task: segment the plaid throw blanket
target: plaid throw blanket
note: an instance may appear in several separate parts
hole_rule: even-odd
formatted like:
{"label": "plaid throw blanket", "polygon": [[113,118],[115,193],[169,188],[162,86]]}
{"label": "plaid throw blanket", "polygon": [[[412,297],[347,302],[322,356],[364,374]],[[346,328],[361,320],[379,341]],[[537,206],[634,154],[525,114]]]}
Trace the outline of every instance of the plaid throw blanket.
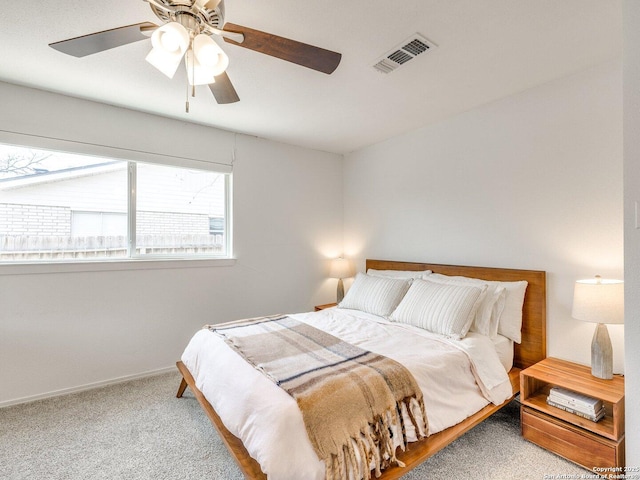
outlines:
{"label": "plaid throw blanket", "polygon": [[396,459],[392,425],[401,426],[402,448],[407,444],[402,412],[404,407],[419,437],[427,428],[422,394],[415,380],[408,370],[396,361],[359,348],[311,326],[288,317],[279,316],[245,320],[207,327],[220,336],[247,361],[291,395],[297,402],[301,411],[309,438],[319,458],[325,461],[327,480],[348,480],[350,472],[357,478],[371,479],[371,464],[377,477],[385,467],[393,463],[405,466]]}

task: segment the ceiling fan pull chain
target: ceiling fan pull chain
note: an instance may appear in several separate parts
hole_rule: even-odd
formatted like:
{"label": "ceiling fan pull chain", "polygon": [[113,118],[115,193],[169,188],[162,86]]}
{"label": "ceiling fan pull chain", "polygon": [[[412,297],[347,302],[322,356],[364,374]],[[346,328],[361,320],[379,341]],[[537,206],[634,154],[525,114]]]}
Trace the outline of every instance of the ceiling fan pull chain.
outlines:
{"label": "ceiling fan pull chain", "polygon": [[[195,79],[195,60],[193,48],[193,42],[190,38],[190,43],[188,49],[187,54],[184,59],[185,63],[185,70],[187,71],[186,92],[186,113],[189,113],[189,74],[188,76],[189,63],[188,58],[190,58],[188,54],[190,50],[191,56],[192,74],[192,78]],[[195,97],[195,85],[192,85],[191,97]]]}
{"label": "ceiling fan pull chain", "polygon": [[195,75],[195,66],[196,60],[194,48],[193,43],[193,38],[190,45],[191,51],[191,55],[192,63],[191,61],[192,69],[192,77],[193,81],[192,88],[192,97],[195,98],[195,82],[196,84]]}
{"label": "ceiling fan pull chain", "polygon": [[186,93],[185,112],[188,113],[189,113],[189,86],[188,81],[187,79],[186,88]]}

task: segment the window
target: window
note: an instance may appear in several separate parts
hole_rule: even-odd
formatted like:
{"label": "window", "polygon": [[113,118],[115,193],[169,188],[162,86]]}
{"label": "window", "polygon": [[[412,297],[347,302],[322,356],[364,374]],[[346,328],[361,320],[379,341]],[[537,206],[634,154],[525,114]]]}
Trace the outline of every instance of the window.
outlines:
{"label": "window", "polygon": [[71,236],[127,236],[127,213],[100,212],[71,211]]}
{"label": "window", "polygon": [[212,171],[118,160],[0,145],[0,262],[46,261],[92,259],[112,259],[165,257],[229,257],[229,174]]}

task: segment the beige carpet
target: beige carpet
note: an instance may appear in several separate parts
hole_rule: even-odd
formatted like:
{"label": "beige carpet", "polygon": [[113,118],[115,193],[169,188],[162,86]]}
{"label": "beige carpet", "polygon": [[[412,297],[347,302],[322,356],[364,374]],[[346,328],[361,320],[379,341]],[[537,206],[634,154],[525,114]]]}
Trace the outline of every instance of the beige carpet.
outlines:
{"label": "beige carpet", "polygon": [[[243,477],[195,399],[188,390],[182,400],[174,397],[181,377],[175,372],[70,395],[0,409],[0,478],[14,480],[75,480],[116,479],[139,480],[145,479],[239,480]],[[547,476],[573,475],[576,479],[588,472],[520,438],[518,405],[514,402],[462,437],[418,468],[402,477],[407,480],[430,479],[543,479]]]}

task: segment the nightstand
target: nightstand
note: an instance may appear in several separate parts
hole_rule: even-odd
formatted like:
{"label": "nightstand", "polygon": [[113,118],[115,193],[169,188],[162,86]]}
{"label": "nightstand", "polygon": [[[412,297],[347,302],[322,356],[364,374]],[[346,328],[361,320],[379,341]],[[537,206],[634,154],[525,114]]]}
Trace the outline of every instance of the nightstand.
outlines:
{"label": "nightstand", "polygon": [[323,310],[327,308],[333,307],[337,305],[337,303],[330,303],[326,304],[320,305],[315,306],[315,311],[318,311]]}
{"label": "nightstand", "polygon": [[[619,468],[625,465],[625,436],[624,377],[615,374],[613,380],[604,380],[592,376],[590,367],[554,358],[548,358],[520,372],[521,429],[524,438],[577,464],[597,474],[598,469],[617,469],[608,471],[620,472]],[[546,399],[552,386],[561,387],[602,400],[606,411],[605,417],[598,422],[591,421],[547,404]]]}

